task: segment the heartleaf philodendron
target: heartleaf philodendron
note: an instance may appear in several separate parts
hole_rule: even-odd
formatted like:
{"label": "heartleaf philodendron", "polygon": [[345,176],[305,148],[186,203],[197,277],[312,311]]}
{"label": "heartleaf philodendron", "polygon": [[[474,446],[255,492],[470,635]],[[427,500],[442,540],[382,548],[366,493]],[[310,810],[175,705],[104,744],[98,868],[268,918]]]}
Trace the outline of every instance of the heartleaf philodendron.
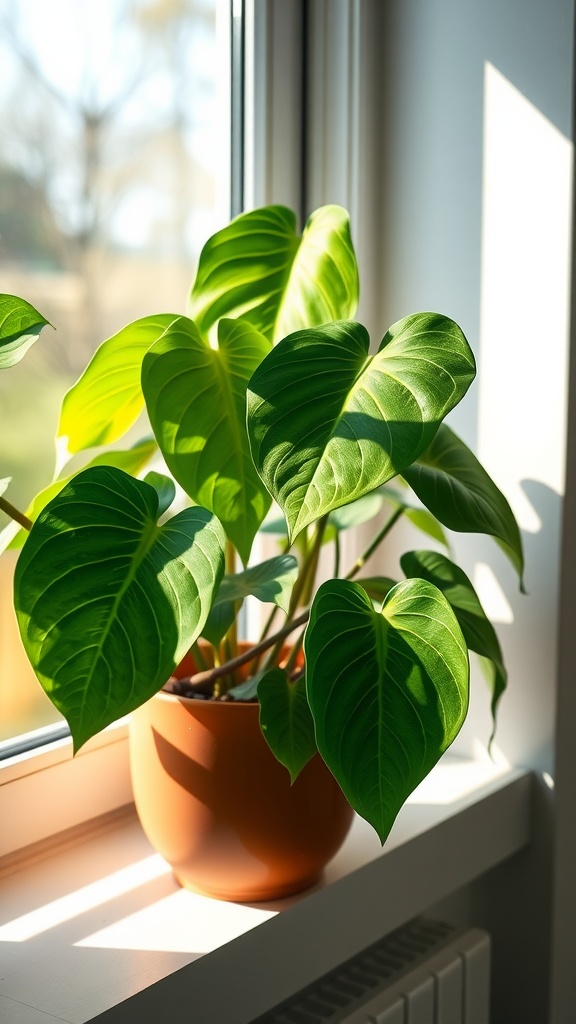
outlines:
{"label": "heartleaf philodendron", "polygon": [[356,811],[370,822],[384,844],[402,804],[433,767],[455,737],[464,721],[468,704],[469,665],[466,645],[450,604],[436,587],[423,580],[404,580],[389,592],[379,613],[360,585],[344,580],[332,580],[320,585],[313,603],[305,641],[307,695],[315,726],[316,741],[321,755]]}
{"label": "heartleaf philodendron", "polygon": [[[375,352],[365,328],[354,320],[358,298],[358,272],[347,212],[334,204],[314,211],[301,232],[294,213],[278,204],[242,214],[208,240],[201,252],[186,317],[166,312],[140,318],[104,341],[62,403],[58,432],[56,473],[22,513],[0,489],[0,511],[11,519],[0,536],[0,547],[22,545],[15,577],[15,606],[26,652],[45,691],[70,724],[75,748],[160,690],[191,646],[196,678],[178,680],[178,697],[260,703],[260,726],[271,750],[294,779],[317,749],[353,807],[372,824],[384,842],[403,803],[454,739],[467,713],[470,648],[490,666],[493,714],[507,681],[498,639],[466,575],[442,553],[410,551],[400,559],[407,578],[400,583],[381,574],[375,556],[397,522],[406,519],[449,551],[449,530],[489,534],[504,547],[523,584],[522,540],[511,507],[473,454],[443,421],[465,395],[475,375],[475,357],[459,326],[438,312],[415,313],[392,325]],[[0,296],[0,369],[19,360],[47,320],[14,296]],[[122,452],[116,444],[146,411],[154,434]],[[247,622],[259,639],[242,643]],[[254,599],[267,604],[258,624]]]}
{"label": "heartleaf philodendron", "polygon": [[361,324],[345,321],[297,332],[284,339],[269,353],[252,376],[248,389],[248,429],[252,454],[258,472],[286,516],[291,540],[315,520],[371,491],[405,469],[429,446],[444,416],[463,398],[475,374],[474,357],[461,331],[453,321],[436,314],[420,314],[403,319],[388,330],[375,356],[369,356],[369,336]]}
{"label": "heartleaf philodendron", "polygon": [[211,513],[201,507],[187,508],[159,527],[159,499],[155,488],[114,468],[94,467],[76,476],[41,512],[20,555],[15,575],[15,606],[24,647],[44,690],[69,723],[76,751],[95,733],[136,708],[160,689],[201,631],[223,573],[225,538],[221,525]]}

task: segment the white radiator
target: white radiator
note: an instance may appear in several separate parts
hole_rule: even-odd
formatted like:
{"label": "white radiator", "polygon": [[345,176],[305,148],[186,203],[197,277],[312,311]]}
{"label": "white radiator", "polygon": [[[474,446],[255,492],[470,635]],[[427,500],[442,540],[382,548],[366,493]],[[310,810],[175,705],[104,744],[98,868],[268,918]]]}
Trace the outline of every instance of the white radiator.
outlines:
{"label": "white radiator", "polygon": [[490,942],[488,934],[478,929],[460,930],[441,922],[418,919],[377,943],[260,1019],[256,1024],[489,1024]]}

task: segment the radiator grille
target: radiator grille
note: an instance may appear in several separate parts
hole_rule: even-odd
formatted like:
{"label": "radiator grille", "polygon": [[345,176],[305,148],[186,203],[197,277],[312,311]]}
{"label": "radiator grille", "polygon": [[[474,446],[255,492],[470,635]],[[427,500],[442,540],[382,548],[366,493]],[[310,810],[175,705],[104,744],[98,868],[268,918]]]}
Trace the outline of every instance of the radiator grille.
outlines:
{"label": "radiator grille", "polygon": [[458,929],[446,923],[419,918],[370,947],[259,1019],[255,1024],[489,1024],[490,941],[487,933],[478,929]]}

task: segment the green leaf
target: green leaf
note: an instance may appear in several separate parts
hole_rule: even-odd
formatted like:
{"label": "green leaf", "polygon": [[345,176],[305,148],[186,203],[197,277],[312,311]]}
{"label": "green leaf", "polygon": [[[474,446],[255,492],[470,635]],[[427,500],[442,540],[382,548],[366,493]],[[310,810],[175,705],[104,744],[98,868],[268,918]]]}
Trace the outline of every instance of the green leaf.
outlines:
{"label": "green leaf", "polygon": [[234,622],[236,615],[236,607],[234,602],[222,602],[218,605],[214,604],[210,610],[202,630],[202,637],[216,648],[220,645],[221,641],[228,632]]}
{"label": "green leaf", "polygon": [[279,668],[275,668],[264,674],[258,685],[258,696],[260,704],[260,724],[262,732],[273,754],[289,770],[292,784],[304,766],[317,751],[314,733],[314,725],[307,699],[304,676],[293,682],[289,681],[285,672]]}
{"label": "green leaf", "polygon": [[270,349],[269,341],[243,321],[224,320],[219,325],[218,348],[212,348],[191,320],[181,317],[174,321],[143,360],[142,385],[151,422],[168,467],[192,500],[215,512],[246,565],[254,537],[270,506],[270,498],[252,464],[246,429],[246,386],[255,368]]}
{"label": "green leaf", "polygon": [[273,342],[298,329],[355,315],[358,298],[358,271],[350,234],[348,213],[340,207],[331,205],[320,208],[311,215],[301,238],[297,235],[295,215],[284,206],[270,206],[242,214],[211,238],[203,248],[189,303],[189,314],[204,335],[223,317],[242,317]]}
{"label": "green leaf", "polygon": [[524,562],[522,542],[517,522],[507,500],[470,450],[454,432],[444,424],[439,430],[431,445],[403,475],[418,497],[441,523],[453,531],[489,534],[498,540],[518,573],[522,591]]}
{"label": "green leaf", "polygon": [[403,580],[388,593],[381,612],[375,610],[361,585],[343,580],[332,580],[320,586],[313,604],[304,642],[308,700],[314,719],[318,749],[352,806],[374,826],[383,844],[404,801],[429,772],[456,736],[467,714],[469,669],[466,646],[453,612],[443,594],[425,580]]}
{"label": "green leaf", "polygon": [[51,325],[34,307],[24,300],[16,296],[8,294],[0,294],[0,369],[11,367],[21,360],[26,352],[38,338],[44,326]]}
{"label": "green leaf", "polygon": [[391,589],[397,585],[398,581],[387,577],[364,577],[358,578],[354,581],[364,589],[373,602],[381,606]]}
{"label": "green leaf", "polygon": [[146,352],[176,318],[174,314],[161,314],[140,319],[130,324],[100,345],[82,375],[64,397],[57,434],[68,453],[76,453],[90,447],[103,445],[121,438],[136,421],[144,406],[140,380],[142,361]]}
{"label": "green leaf", "polygon": [[407,519],[419,530],[446,547],[450,547],[445,533],[437,519],[427,509],[421,508],[414,508],[407,506],[404,513]]}
{"label": "green leaf", "polygon": [[[56,480],[39,492],[28,507],[25,513],[28,518],[34,522],[42,510],[63,488],[67,483],[84,470],[92,467],[108,465],[122,470],[131,475],[137,475],[149,460],[157,451],[157,446],[154,438],[145,438],[128,450],[114,450],[99,454],[93,458],[78,472]],[[7,549],[18,549],[23,545],[28,534],[26,530],[16,524],[16,531],[10,523],[0,534],[0,553]]]}
{"label": "green leaf", "polygon": [[158,515],[161,516],[169,509],[175,498],[176,494],[176,490],[174,482],[170,477],[155,471],[150,471],[144,478],[146,482],[156,490],[159,501]]}
{"label": "green leaf", "polygon": [[430,551],[413,551],[403,554],[399,561],[406,577],[419,577],[427,580],[441,590],[449,602],[455,614],[469,649],[489,661],[488,677],[492,693],[491,707],[493,722],[493,730],[490,740],[490,744],[494,736],[498,704],[507,684],[507,672],[505,667],[499,642],[495,630],[486,615],[472,583],[462,569],[441,553]]}
{"label": "green leaf", "polygon": [[263,480],[287,517],[291,540],[316,519],[367,494],[410,465],[429,445],[442,419],[464,395],[474,375],[474,358],[457,324],[437,314],[418,314],[399,322],[386,334],[376,355],[370,357],[368,333],[360,324],[343,321],[296,333],[276,345],[255,372],[248,387],[248,428],[253,460]]}
{"label": "green leaf", "polygon": [[224,603],[241,601],[250,595],[265,603],[272,602],[288,614],[291,591],[298,575],[298,562],[292,555],[279,555],[239,573],[224,576],[215,600],[215,606]]}
{"label": "green leaf", "polygon": [[382,509],[384,502],[383,496],[377,493],[370,493],[355,501],[332,512],[329,517],[329,526],[333,526],[338,533],[359,525],[375,517]]}
{"label": "green leaf", "polygon": [[19,557],[15,577],[15,606],[24,647],[44,690],[71,726],[75,752],[98,731],[136,708],[158,691],[200,633],[224,569],[225,535],[217,519],[199,506],[184,510],[160,527],[157,522],[160,504],[155,489],[114,468],[98,466],[78,474],[41,512]]}

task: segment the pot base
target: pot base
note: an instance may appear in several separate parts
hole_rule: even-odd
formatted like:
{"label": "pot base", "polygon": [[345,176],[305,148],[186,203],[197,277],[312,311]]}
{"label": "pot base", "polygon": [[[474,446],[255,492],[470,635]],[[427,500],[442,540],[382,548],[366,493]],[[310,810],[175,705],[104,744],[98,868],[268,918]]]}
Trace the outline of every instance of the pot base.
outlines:
{"label": "pot base", "polygon": [[200,701],[159,693],[133,714],[130,731],[130,750],[135,804],[144,830],[154,848],[167,860],[180,884],[202,894],[233,902],[258,902],[282,898],[314,885],[348,834],[354,812],[318,754],[304,768],[292,786],[287,770],[274,758],[259,728],[259,705],[232,702]]}

